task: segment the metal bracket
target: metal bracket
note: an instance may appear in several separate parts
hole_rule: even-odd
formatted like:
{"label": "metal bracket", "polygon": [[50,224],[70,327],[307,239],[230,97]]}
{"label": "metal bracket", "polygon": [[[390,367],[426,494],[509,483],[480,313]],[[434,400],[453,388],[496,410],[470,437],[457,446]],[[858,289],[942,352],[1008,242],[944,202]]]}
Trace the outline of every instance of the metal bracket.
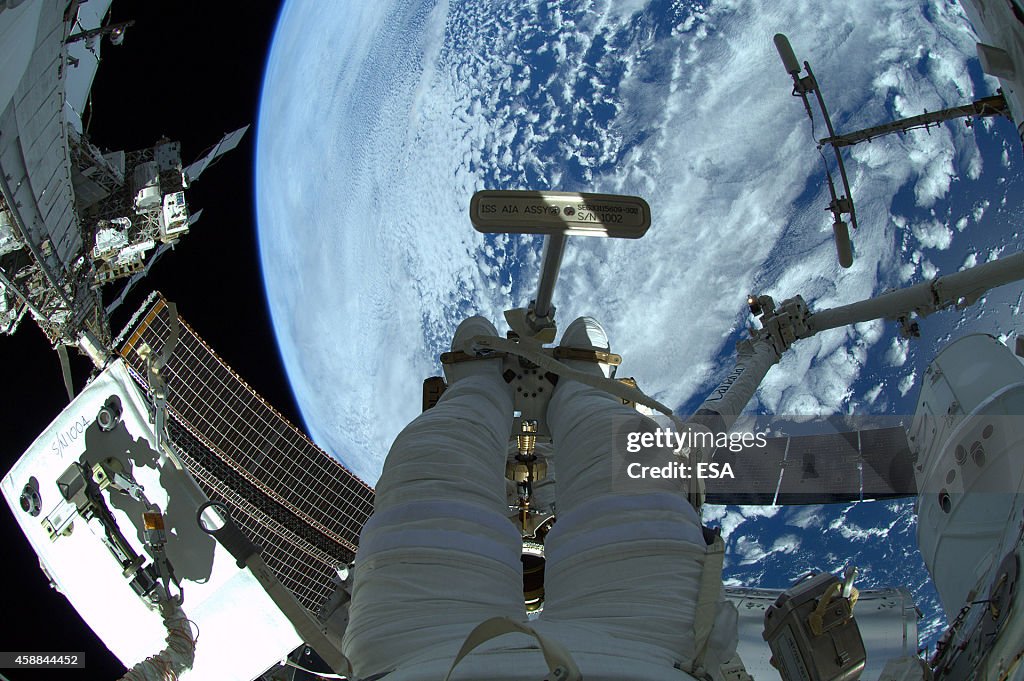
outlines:
{"label": "metal bracket", "polygon": [[155,442],[154,449],[159,452],[163,453],[162,446],[165,434],[167,387],[162,371],[176,347],[178,342],[180,326],[176,306],[174,302],[167,302],[169,317],[169,333],[163,349],[159,356],[154,357],[152,351],[148,345],[143,344],[136,350],[146,364],[147,370],[147,379],[151,401],[151,421],[154,425]]}
{"label": "metal bracket", "polygon": [[805,302],[799,295],[784,301],[776,309],[773,299],[769,296],[748,296],[748,306],[753,314],[760,314],[761,330],[749,329],[752,339],[768,341],[780,357],[796,340],[813,335],[808,323],[810,314]]}

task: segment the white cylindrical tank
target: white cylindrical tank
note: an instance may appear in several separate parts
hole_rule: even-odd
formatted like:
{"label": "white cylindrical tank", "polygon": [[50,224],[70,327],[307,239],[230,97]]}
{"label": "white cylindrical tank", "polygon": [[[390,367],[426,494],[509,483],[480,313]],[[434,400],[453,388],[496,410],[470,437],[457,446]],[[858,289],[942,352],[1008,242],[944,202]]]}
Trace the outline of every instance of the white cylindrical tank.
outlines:
{"label": "white cylindrical tank", "polygon": [[138,164],[133,171],[133,186],[136,193],[134,202],[136,210],[148,210],[162,205],[162,197],[159,182],[159,168],[156,162],[152,161]]}
{"label": "white cylindrical tank", "polygon": [[975,589],[983,599],[993,569],[1016,539],[1018,531],[1017,493],[1021,490],[1024,458],[1018,455],[1024,439],[1021,417],[1024,413],[1024,364],[1003,344],[989,335],[975,334],[956,340],[939,353],[926,371],[916,412],[910,431],[910,439],[917,458],[915,466],[918,489],[918,544],[948,618],[952,621]]}

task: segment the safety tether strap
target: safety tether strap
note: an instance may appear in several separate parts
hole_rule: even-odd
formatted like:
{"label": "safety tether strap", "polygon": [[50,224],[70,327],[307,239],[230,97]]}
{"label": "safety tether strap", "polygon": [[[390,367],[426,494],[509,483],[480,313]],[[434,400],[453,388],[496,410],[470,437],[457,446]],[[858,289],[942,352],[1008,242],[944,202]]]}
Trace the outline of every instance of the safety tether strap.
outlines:
{"label": "safety tether strap", "polygon": [[531,636],[537,640],[549,670],[548,681],[582,681],[582,674],[568,650],[559,643],[541,635],[531,627],[507,617],[495,617],[484,621],[475,627],[469,634],[461,647],[444,679],[448,681],[459,662],[478,646],[503,634],[517,632]]}
{"label": "safety tether strap", "polygon": [[622,399],[641,404],[669,416],[680,427],[682,423],[670,408],[648,396],[638,389],[628,386],[618,381],[575,369],[537,350],[529,349],[521,343],[492,336],[477,336],[470,340],[475,346],[522,357],[536,365],[558,375],[602,390]]}
{"label": "safety tether strap", "polygon": [[721,589],[722,571],[724,560],[724,542],[720,535],[715,535],[714,541],[706,549],[695,610],[694,619],[694,646],[695,656],[689,672],[700,679],[705,673],[703,666],[705,657],[717,614]]}

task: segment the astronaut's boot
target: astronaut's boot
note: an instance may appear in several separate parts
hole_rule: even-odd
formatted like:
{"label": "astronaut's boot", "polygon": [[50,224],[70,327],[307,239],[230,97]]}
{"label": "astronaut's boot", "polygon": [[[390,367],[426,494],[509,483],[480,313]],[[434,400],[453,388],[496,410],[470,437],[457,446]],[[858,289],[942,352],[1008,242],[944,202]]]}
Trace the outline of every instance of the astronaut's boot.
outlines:
{"label": "astronaut's boot", "polygon": [[[452,352],[460,352],[482,358],[495,353],[491,349],[477,349],[472,346],[471,339],[476,336],[499,336],[496,327],[484,317],[477,315],[463,320],[457,328],[452,341],[451,348]],[[476,359],[443,364],[443,370],[446,380],[449,385],[463,378],[470,376],[501,376],[503,360],[499,355],[490,359]]]}
{"label": "astronaut's boot", "polygon": [[[610,349],[609,339],[604,329],[596,319],[588,316],[576,318],[565,330],[560,341],[561,347],[569,347],[582,350],[590,350],[608,353]],[[614,367],[606,363],[572,359],[563,361],[572,368],[608,378],[614,376]]]}

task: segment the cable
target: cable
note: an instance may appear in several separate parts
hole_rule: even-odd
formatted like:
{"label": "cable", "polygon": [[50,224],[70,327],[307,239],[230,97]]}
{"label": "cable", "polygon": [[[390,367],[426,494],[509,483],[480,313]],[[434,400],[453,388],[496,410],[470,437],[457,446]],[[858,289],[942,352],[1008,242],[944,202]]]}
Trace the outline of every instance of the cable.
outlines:
{"label": "cable", "polygon": [[[191,669],[195,655],[195,645],[198,638],[198,626],[186,616],[174,600],[169,600],[162,603],[160,607],[167,633],[167,647],[159,653],[137,664],[118,681],[177,681],[181,674]],[[192,636],[191,625],[196,625],[196,635]]]}
{"label": "cable", "polygon": [[332,673],[318,672],[304,667],[290,660],[287,659],[282,662],[283,665],[292,667],[299,670],[312,674],[320,678],[327,679],[333,679],[341,681],[348,681],[348,677]]}

